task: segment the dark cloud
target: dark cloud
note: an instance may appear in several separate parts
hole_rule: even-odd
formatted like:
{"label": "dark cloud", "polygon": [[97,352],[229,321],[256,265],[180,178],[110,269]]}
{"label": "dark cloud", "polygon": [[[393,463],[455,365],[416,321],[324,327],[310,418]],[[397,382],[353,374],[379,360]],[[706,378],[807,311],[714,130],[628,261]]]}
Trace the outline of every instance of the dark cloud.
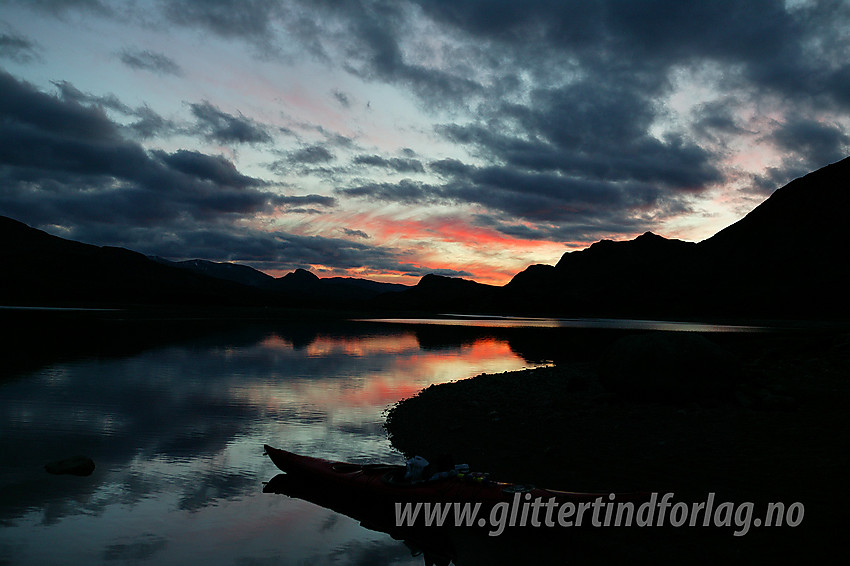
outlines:
{"label": "dark cloud", "polygon": [[418,159],[404,158],[386,158],[376,155],[359,155],[354,158],[353,163],[359,165],[366,165],[393,170],[400,173],[425,173],[424,165]]}
{"label": "dark cloud", "polygon": [[267,164],[266,167],[271,171],[282,175],[295,174],[302,176],[315,175],[333,181],[339,173],[339,169],[325,166],[337,158],[334,154],[325,144],[316,144],[283,153],[284,157]]}
{"label": "dark cloud", "polygon": [[[650,229],[654,223],[684,212],[701,192],[746,177],[722,165],[743,141],[763,144],[780,152],[781,164],[752,177],[754,193],[768,192],[792,175],[841,158],[850,146],[843,116],[850,107],[850,67],[845,56],[850,4],[838,1],[788,3],[771,0],[720,0],[708,3],[627,0],[490,2],[485,0],[335,1],[214,0],[207,2],[160,2],[151,18],[257,46],[265,57],[292,49],[364,79],[403,88],[442,122],[433,131],[457,150],[451,158],[436,159],[407,150],[373,155],[348,138],[313,124],[296,124],[298,130],[318,132],[322,137],[295,137],[302,146],[278,149],[271,171],[296,176],[312,175],[337,187],[337,196],[416,205],[470,205],[480,222],[513,237],[564,240]],[[239,114],[228,114],[209,102],[189,104],[195,125],[181,127],[147,107],[130,108],[114,97],[87,94],[57,82],[61,97],[33,94],[33,108],[15,104],[17,86],[0,94],[15,118],[3,123],[3,175],[26,203],[24,187],[33,184],[67,200],[43,200],[80,215],[99,206],[88,200],[90,192],[131,218],[214,218],[277,207],[313,214],[337,203],[332,197],[274,197],[261,180],[242,175],[227,159],[186,151],[149,153],[123,135],[147,138],[187,132],[217,143],[271,143],[279,131]],[[127,65],[162,73],[175,72],[174,61],[154,52],[125,51],[121,58]],[[106,13],[101,2],[41,1],[36,6],[61,15],[73,7]],[[389,260],[367,247],[349,252],[372,265]],[[353,108],[351,95],[332,89],[333,102],[346,111]],[[11,52],[28,53],[28,39],[8,34]],[[139,200],[163,186],[171,187],[168,199]],[[122,127],[107,118],[107,110],[133,119]],[[387,172],[416,177],[386,183]],[[72,200],[68,187],[87,186]],[[689,88],[695,88],[697,104],[689,107]],[[56,155],[46,166],[36,155]],[[186,210],[168,215],[176,202]],[[376,97],[371,104],[375,113],[382,112]],[[5,206],[27,207],[8,198]]]}
{"label": "dark cloud", "polygon": [[[503,2],[423,0],[416,2],[433,21],[448,25],[453,38],[487,47],[492,59],[470,48],[464,53],[492,72],[487,102],[478,105],[470,121],[446,124],[437,130],[451,142],[465,145],[478,158],[500,166],[509,179],[533,172],[546,185],[550,173],[572,179],[561,185],[588,186],[591,181],[611,185],[616,193],[621,185],[654,185],[665,192],[654,195],[656,203],[679,199],[678,193],[697,192],[724,182],[724,171],[718,166],[729,137],[748,133],[732,112],[742,101],[724,95],[700,108],[691,125],[680,122],[666,131],[653,128],[667,117],[662,102],[672,91],[671,73],[679,69],[699,69],[708,64],[727,69],[717,85],[748,93],[745,103],[767,94],[814,112],[823,106],[846,107],[850,101],[850,69],[843,56],[843,26],[850,16],[850,7],[841,2],[805,3],[794,9],[772,1],[725,0],[708,4],[657,1],[640,3],[613,0],[597,2]],[[465,103],[479,91],[480,79],[459,76],[460,64],[444,63],[436,73],[409,58],[411,44],[404,35],[411,26],[409,12],[399,6],[383,20],[368,17],[375,4],[357,3],[345,11],[351,36],[360,45],[357,72],[365,76],[408,86],[426,99],[441,97],[446,104]],[[446,197],[446,190],[425,190],[409,182],[395,185],[373,184],[354,187],[347,193],[403,202],[427,202],[435,196]],[[832,131],[809,132],[799,150],[812,154],[823,152],[821,161],[829,161],[847,149],[834,136],[845,134],[842,126]],[[431,164],[430,169],[449,180],[463,174],[461,163],[445,161]],[[448,191],[453,199],[468,197],[480,203],[475,187]],[[362,162],[386,167],[386,157],[360,158]],[[520,208],[501,198],[500,210]],[[789,134],[782,127],[778,132],[777,144]],[[524,183],[534,196],[541,192]]]}
{"label": "dark cloud", "polygon": [[63,235],[86,242],[122,246],[162,257],[244,261],[262,269],[290,269],[306,265],[398,271],[406,271],[409,265],[396,259],[404,253],[345,239],[262,231],[237,224],[236,220],[282,207],[285,211],[308,211],[336,206],[336,198],[322,195],[281,195],[268,191],[268,182],[241,173],[229,159],[189,150],[145,150],[136,142],[122,138],[121,130],[98,107],[82,105],[72,85],[64,85],[64,96],[51,96],[5,73],[0,73],[0,182],[0,213],[40,227],[64,226]]}
{"label": "dark cloud", "polygon": [[647,64],[666,66],[699,58],[738,61],[762,66],[787,54],[789,44],[794,45],[803,27],[784,8],[783,4],[767,0],[724,0],[708,3],[683,3],[672,0],[655,0],[637,3],[626,0],[604,0],[595,2],[538,0],[491,3],[484,0],[414,0],[431,18],[449,24],[479,38],[507,44],[540,43],[590,59],[614,53],[629,62],[643,61]]}
{"label": "dark cloud", "polygon": [[335,89],[332,93],[334,97],[343,107],[347,109],[351,107],[351,101],[349,96],[343,92]]}
{"label": "dark cloud", "polygon": [[139,138],[165,137],[175,134],[185,132],[186,128],[181,127],[172,120],[167,119],[157,113],[148,106],[132,108],[124,103],[116,96],[112,94],[98,96],[90,93],[84,93],[67,81],[54,81],[54,85],[59,89],[60,96],[64,100],[83,105],[106,108],[127,116],[138,119],[126,128]]}
{"label": "dark cloud", "polygon": [[769,167],[758,173],[751,175],[751,190],[758,199],[768,196],[777,188],[810,172],[845,158],[850,150],[850,138],[841,126],[837,124],[792,115],[760,141],[773,144],[779,151],[782,157],[778,165]]}
{"label": "dark cloud", "polygon": [[[564,78],[561,72],[636,78],[663,88],[672,69],[710,62],[732,69],[752,86],[798,98],[825,98],[846,108],[848,103],[845,23],[850,16],[850,4],[836,0],[790,4],[768,0],[720,0],[708,3],[684,3],[673,0],[634,2],[630,0],[492,2],[485,0],[412,0],[404,3],[381,0],[334,1],[212,0],[202,3],[180,0],[159,4],[161,16],[171,24],[195,28],[229,39],[239,39],[275,52],[286,42],[298,42],[305,51],[327,62],[334,55],[345,60],[344,68],[363,77],[406,85],[430,103],[453,105],[475,95],[496,96],[523,87],[522,73],[541,83],[541,79]],[[42,0],[31,4],[58,13],[76,8],[108,13],[107,4],[94,0]],[[436,45],[415,41],[422,29],[441,29],[452,41]],[[437,26],[426,28],[419,26],[422,14]]]}
{"label": "dark cloud", "polygon": [[406,179],[403,179],[396,183],[372,183],[353,187],[337,189],[337,193],[345,196],[390,202],[396,202],[412,204],[436,203],[447,198],[442,188]]}
{"label": "dark cloud", "polygon": [[777,146],[785,152],[791,152],[809,164],[819,167],[839,160],[846,156],[850,147],[850,138],[838,124],[825,123],[811,119],[793,117],[771,133],[770,138]]}
{"label": "dark cloud", "polygon": [[347,235],[353,237],[366,239],[370,239],[371,237],[370,235],[363,231],[355,229],[343,228],[343,232]]}
{"label": "dark cloud", "polygon": [[456,159],[447,158],[436,161],[432,161],[429,165],[429,169],[445,177],[450,177],[458,175],[465,175],[470,171],[471,167]]}
{"label": "dark cloud", "polygon": [[387,3],[379,3],[378,6],[365,7],[361,10],[349,12],[350,37],[358,43],[357,52],[360,56],[357,64],[349,64],[347,68],[355,74],[368,79],[378,79],[390,82],[405,84],[431,104],[442,105],[482,91],[483,87],[475,81],[465,76],[411,62],[405,55],[400,45],[399,31],[405,29],[405,15],[400,7],[392,7]]}
{"label": "dark cloud", "polygon": [[481,0],[414,0],[428,16],[461,31],[471,39],[510,49],[532,66],[553,57],[570,60],[581,70],[593,76],[611,75],[612,71],[662,86],[672,68],[715,63],[741,75],[748,88],[765,93],[776,93],[807,103],[817,101],[837,104],[845,108],[849,104],[846,56],[846,23],[850,17],[850,5],[841,1],[803,2],[795,7],[771,0],[723,0],[707,3],[685,3],[669,0],[634,2],[627,0],[604,0],[593,2],[536,0],[492,3]]}
{"label": "dark cloud", "polygon": [[786,160],[780,167],[768,167],[762,173],[751,175],[749,191],[759,197],[763,198],[768,196],[778,187],[783,186],[795,178],[805,175],[810,171],[806,169],[799,163],[790,163]]}
{"label": "dark cloud", "polygon": [[562,242],[571,244],[582,243],[590,244],[603,238],[607,238],[614,234],[626,232],[634,233],[643,232],[654,228],[655,220],[652,216],[639,214],[629,215],[620,210],[600,210],[592,214],[574,215],[569,221],[524,223],[519,222],[509,214],[500,213],[480,214],[473,215],[473,225],[490,228],[512,238],[527,240]]}
{"label": "dark cloud", "polygon": [[449,277],[471,277],[474,275],[470,272],[465,270],[457,270],[444,268],[436,269],[429,268],[425,266],[419,266],[411,264],[400,264],[396,267],[401,271],[403,275],[414,277],[421,277],[425,275],[431,274]]}
{"label": "dark cloud", "polygon": [[98,96],[88,93],[83,92],[67,81],[54,81],[53,83],[59,90],[60,95],[62,99],[68,101],[83,105],[96,106],[102,107],[114,110],[126,115],[130,115],[134,113],[133,109],[122,102],[113,94]]}
{"label": "dark cloud", "polygon": [[[73,100],[64,101],[39,91],[28,83],[20,81],[0,69],[0,107],[4,119],[0,126],[20,129],[22,134],[35,135],[38,130],[60,138],[65,137],[81,136],[101,142],[115,141],[119,138],[118,129],[106,116],[102,108],[85,106]],[[17,151],[10,139],[3,138],[0,151]]]}
{"label": "dark cloud", "polygon": [[190,0],[178,0],[165,3],[162,8],[168,20],[181,25],[201,28],[224,37],[246,39],[256,42],[269,41],[274,34],[272,25],[284,11],[283,5],[275,0],[206,0],[201,3]]}
{"label": "dark cloud", "polygon": [[[492,198],[484,193],[491,191],[509,198],[524,198],[530,201],[539,198],[553,203],[561,203],[571,209],[581,209],[587,206],[648,206],[654,204],[659,197],[659,191],[654,185],[637,183],[619,184],[574,178],[552,173],[526,172],[496,166],[476,169],[469,177],[475,187],[485,191],[476,190],[476,196],[466,193],[466,187],[453,190],[484,205]],[[544,218],[546,213],[540,213]]]}
{"label": "dark cloud", "polygon": [[335,158],[332,152],[322,145],[313,145],[294,151],[288,156],[287,161],[291,163],[312,165],[332,162]]}
{"label": "dark cloud", "polygon": [[17,33],[10,27],[0,22],[0,58],[5,58],[18,63],[28,63],[40,59],[39,49],[37,44],[32,40]]}
{"label": "dark cloud", "polygon": [[341,269],[366,268],[377,271],[413,272],[417,269],[430,272],[426,267],[416,268],[407,262],[398,259],[404,253],[391,248],[383,248],[343,238],[297,235],[284,232],[267,232],[254,229],[224,225],[199,226],[193,229],[187,227],[179,231],[166,235],[156,228],[139,227],[134,234],[128,235],[125,230],[109,227],[96,228],[81,225],[73,237],[83,240],[118,242],[118,246],[133,244],[134,248],[144,253],[174,259],[202,258],[223,261],[238,261],[261,270],[291,271],[297,268],[312,265],[321,265]]}
{"label": "dark cloud", "polygon": [[[614,182],[630,181],[662,184],[676,190],[698,190],[723,179],[714,164],[715,154],[673,133],[660,140],[648,132],[654,116],[649,98],[642,99],[619,87],[581,83],[557,89],[544,89],[535,93],[535,105],[527,108],[505,107],[500,114],[509,115],[521,125],[517,128],[500,128],[475,124],[462,126],[451,124],[440,126],[438,131],[455,143],[470,145],[481,155],[499,159],[516,168],[537,171],[555,171],[575,177]],[[436,167],[445,167],[449,163],[442,163]]]}
{"label": "dark cloud", "polygon": [[[174,24],[201,29],[227,39],[238,39],[258,47],[263,55],[286,52],[287,41],[297,41],[306,52],[323,61],[329,61],[332,52],[345,58],[344,69],[367,80],[378,80],[405,84],[424,100],[433,105],[452,104],[460,97],[483,92],[483,87],[463,73],[420,64],[418,59],[429,54],[407,53],[401,46],[405,30],[410,29],[411,5],[377,0],[353,0],[349,2],[325,1],[300,1],[282,3],[271,0],[214,0],[202,3],[183,0],[164,4],[162,12],[166,20]],[[277,33],[286,29],[286,41]],[[345,106],[344,98],[336,97]]]}
{"label": "dark cloud", "polygon": [[664,194],[652,184],[632,182],[616,183],[573,178],[550,172],[533,172],[498,166],[480,167],[462,166],[458,163],[448,162],[448,170],[454,172],[448,183],[435,185],[404,179],[396,183],[374,183],[338,189],[339,194],[349,197],[412,204],[475,204],[519,218],[541,222],[574,221],[579,218],[585,221],[595,215],[617,214],[627,216],[649,208],[663,206]]}
{"label": "dark cloud", "polygon": [[719,100],[701,104],[695,109],[692,129],[699,137],[707,139],[714,143],[722,143],[723,138],[740,134],[753,133],[734,115],[735,101],[727,97]]}
{"label": "dark cloud", "polygon": [[160,53],[153,52],[148,50],[141,50],[125,49],[119,55],[120,60],[126,65],[134,69],[148,71],[162,75],[183,76],[183,69],[172,59]]}
{"label": "dark cloud", "polygon": [[132,115],[139,119],[130,124],[129,128],[133,131],[135,135],[142,139],[158,137],[166,137],[183,131],[175,122],[160,115],[148,106],[143,106],[135,109]]}
{"label": "dark cloud", "polygon": [[236,116],[226,113],[208,102],[194,103],[188,104],[195,119],[194,125],[180,124],[159,114],[146,105],[134,108],[124,103],[114,94],[99,95],[83,92],[67,81],[54,81],[62,99],[87,107],[97,107],[114,111],[137,120],[124,127],[139,138],[167,137],[178,134],[200,135],[209,140],[221,143],[268,143],[273,141],[269,128],[242,115]]}
{"label": "dark cloud", "polygon": [[189,104],[192,113],[197,120],[197,131],[211,140],[223,143],[271,143],[273,139],[266,127],[242,115],[236,116],[224,112],[217,107],[208,102],[194,103]]}
{"label": "dark cloud", "polygon": [[221,156],[212,156],[189,150],[179,150],[170,154],[163,151],[153,151],[152,154],[172,169],[199,179],[211,181],[217,185],[238,188],[264,185],[265,183],[257,179],[240,174],[232,162]]}
{"label": "dark cloud", "polygon": [[72,10],[101,15],[110,15],[114,12],[111,6],[101,0],[32,0],[27,3],[28,7],[34,8],[48,12],[54,15],[60,16]]}
{"label": "dark cloud", "polygon": [[278,196],[273,200],[277,204],[290,206],[291,205],[296,205],[300,206],[307,205],[317,205],[325,207],[333,207],[337,205],[337,202],[335,198],[322,195],[311,194],[313,195],[293,196]]}
{"label": "dark cloud", "polygon": [[[239,173],[233,163],[223,157],[206,155],[195,151],[181,150],[171,153],[159,150],[148,152],[137,143],[123,138],[120,129],[104,113],[101,107],[80,105],[76,97],[53,97],[3,72],[0,77],[0,178],[4,190],[0,198],[1,212],[37,224],[58,224],[70,226],[88,223],[127,226],[148,225],[155,226],[178,221],[212,221],[234,215],[269,211],[286,201],[266,189],[267,182]],[[326,204],[333,201],[311,197],[305,201],[314,204]],[[80,92],[65,84],[64,94]]]}

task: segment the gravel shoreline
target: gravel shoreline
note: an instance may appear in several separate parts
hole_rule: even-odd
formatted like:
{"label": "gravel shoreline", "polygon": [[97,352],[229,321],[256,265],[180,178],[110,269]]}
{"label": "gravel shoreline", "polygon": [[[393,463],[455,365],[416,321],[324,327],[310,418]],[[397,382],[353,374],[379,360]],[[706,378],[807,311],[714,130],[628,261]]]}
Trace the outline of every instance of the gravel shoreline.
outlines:
{"label": "gravel shoreline", "polygon": [[[797,544],[830,544],[825,538],[846,528],[846,478],[850,468],[850,428],[846,411],[850,397],[850,336],[836,333],[827,335],[781,336],[742,346],[732,339],[723,344],[741,359],[744,379],[729,398],[702,402],[658,402],[623,399],[606,391],[598,379],[597,362],[563,362],[555,366],[475,377],[432,386],[390,408],[385,425],[393,445],[407,456],[418,454],[430,459],[446,454],[498,479],[566,490],[609,492],[638,491],[674,492],[684,500],[700,501],[710,492],[727,501],[806,503],[808,528],[795,530],[791,539],[803,537]],[[769,539],[777,556],[782,555],[785,530],[777,529]]]}

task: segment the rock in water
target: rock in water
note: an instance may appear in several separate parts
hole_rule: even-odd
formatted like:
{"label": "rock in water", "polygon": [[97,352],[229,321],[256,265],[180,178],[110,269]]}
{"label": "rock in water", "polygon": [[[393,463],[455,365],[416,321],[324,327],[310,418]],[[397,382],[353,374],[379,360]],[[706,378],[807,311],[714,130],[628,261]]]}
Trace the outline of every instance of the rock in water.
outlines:
{"label": "rock in water", "polygon": [[84,456],[76,456],[52,462],[45,465],[45,469],[48,473],[60,475],[63,474],[68,474],[80,476],[89,476],[95,468],[95,463],[91,458]]}
{"label": "rock in water", "polygon": [[725,350],[700,335],[687,333],[655,332],[624,337],[613,344],[600,364],[599,378],[606,390],[618,396],[643,400],[676,401],[697,401],[708,398],[722,398],[732,395],[736,383],[740,380],[741,370],[739,362]]}

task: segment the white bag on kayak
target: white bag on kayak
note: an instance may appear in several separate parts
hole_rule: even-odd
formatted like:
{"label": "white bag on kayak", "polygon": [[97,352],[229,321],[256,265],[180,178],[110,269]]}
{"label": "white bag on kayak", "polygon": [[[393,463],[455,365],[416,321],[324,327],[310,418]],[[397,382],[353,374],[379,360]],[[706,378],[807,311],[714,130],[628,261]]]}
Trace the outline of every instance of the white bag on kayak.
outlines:
{"label": "white bag on kayak", "polygon": [[424,475],[425,468],[429,465],[428,461],[420,456],[415,456],[407,460],[406,465],[406,470],[404,479],[412,483],[425,480]]}

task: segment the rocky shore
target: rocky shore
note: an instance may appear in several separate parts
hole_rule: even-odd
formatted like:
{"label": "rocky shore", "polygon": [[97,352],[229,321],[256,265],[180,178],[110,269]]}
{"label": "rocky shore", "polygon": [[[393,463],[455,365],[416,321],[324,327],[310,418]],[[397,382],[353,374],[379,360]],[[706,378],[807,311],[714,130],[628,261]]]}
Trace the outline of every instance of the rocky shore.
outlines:
{"label": "rocky shore", "polygon": [[406,455],[418,454],[431,459],[446,454],[498,479],[568,490],[610,492],[675,492],[678,500],[702,501],[710,491],[729,501],[805,503],[807,528],[775,529],[766,539],[777,556],[784,555],[783,543],[801,536],[799,544],[829,544],[830,534],[846,528],[848,515],[840,506],[847,501],[846,477],[850,469],[850,419],[846,416],[850,392],[850,335],[837,332],[797,333],[746,340],[724,337],[722,348],[733,356],[741,372],[723,395],[705,397],[636,395],[614,389],[603,374],[607,356],[617,351],[615,345],[595,361],[559,363],[555,366],[493,375],[483,375],[430,387],[392,407],[385,425],[393,445]]}

